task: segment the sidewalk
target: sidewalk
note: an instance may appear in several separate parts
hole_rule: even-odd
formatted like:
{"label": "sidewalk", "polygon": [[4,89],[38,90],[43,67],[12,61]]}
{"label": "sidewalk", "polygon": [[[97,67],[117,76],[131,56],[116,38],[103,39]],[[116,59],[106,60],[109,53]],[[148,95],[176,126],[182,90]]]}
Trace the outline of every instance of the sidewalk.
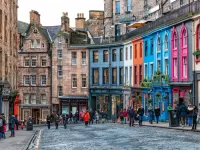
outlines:
{"label": "sidewalk", "polygon": [[15,132],[15,137],[9,137],[10,135],[10,131],[7,131],[6,135],[6,139],[1,139],[0,142],[0,149],[3,150],[23,150],[29,142],[34,134],[36,132],[34,131],[18,130],[16,131]]}

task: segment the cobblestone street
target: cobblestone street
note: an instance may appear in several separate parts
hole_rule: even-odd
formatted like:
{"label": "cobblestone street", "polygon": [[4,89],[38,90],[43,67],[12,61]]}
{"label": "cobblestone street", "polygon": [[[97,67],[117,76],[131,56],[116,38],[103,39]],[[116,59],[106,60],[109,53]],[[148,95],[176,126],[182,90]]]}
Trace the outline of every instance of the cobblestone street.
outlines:
{"label": "cobblestone street", "polygon": [[200,134],[197,132],[186,132],[170,129],[157,128],[149,127],[140,127],[136,126],[131,128],[127,125],[115,124],[101,124],[99,125],[91,125],[88,127],[81,125],[74,126],[76,125],[69,126],[65,131],[61,125],[57,131],[53,126],[50,131],[45,128],[42,133],[39,148],[39,150],[112,150],[155,150],[159,149],[166,150],[200,150]]}

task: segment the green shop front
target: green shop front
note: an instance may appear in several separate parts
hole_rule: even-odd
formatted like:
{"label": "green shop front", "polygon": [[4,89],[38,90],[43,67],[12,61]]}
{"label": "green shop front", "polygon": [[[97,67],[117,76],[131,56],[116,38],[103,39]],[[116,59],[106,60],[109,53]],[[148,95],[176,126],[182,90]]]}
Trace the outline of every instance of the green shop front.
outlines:
{"label": "green shop front", "polygon": [[116,115],[114,116],[118,116],[121,109],[123,109],[123,90],[121,89],[90,89],[89,102],[89,108],[91,108],[96,111],[103,111],[107,113],[109,118],[110,120],[111,118],[111,116]]}

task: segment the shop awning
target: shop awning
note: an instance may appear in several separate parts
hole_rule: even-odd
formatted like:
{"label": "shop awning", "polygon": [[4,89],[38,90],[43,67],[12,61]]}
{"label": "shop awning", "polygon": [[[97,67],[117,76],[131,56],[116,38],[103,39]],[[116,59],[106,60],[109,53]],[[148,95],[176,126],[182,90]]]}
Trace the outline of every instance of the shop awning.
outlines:
{"label": "shop awning", "polygon": [[88,100],[88,97],[86,96],[62,96],[58,98],[61,100]]}
{"label": "shop awning", "polygon": [[178,86],[191,86],[192,84],[192,82],[172,82],[170,83],[169,84],[169,85]]}
{"label": "shop awning", "polygon": [[127,26],[127,28],[138,28],[143,27],[146,23],[151,22],[153,21],[150,20],[140,20],[140,21],[133,23]]}

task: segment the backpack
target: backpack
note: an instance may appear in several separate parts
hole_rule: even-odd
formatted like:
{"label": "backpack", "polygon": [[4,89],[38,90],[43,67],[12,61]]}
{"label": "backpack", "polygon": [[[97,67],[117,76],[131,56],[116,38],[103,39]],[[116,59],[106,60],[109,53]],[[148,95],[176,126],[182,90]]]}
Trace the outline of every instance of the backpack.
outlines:
{"label": "backpack", "polygon": [[0,127],[4,126],[3,125],[3,120],[4,119],[0,118]]}

